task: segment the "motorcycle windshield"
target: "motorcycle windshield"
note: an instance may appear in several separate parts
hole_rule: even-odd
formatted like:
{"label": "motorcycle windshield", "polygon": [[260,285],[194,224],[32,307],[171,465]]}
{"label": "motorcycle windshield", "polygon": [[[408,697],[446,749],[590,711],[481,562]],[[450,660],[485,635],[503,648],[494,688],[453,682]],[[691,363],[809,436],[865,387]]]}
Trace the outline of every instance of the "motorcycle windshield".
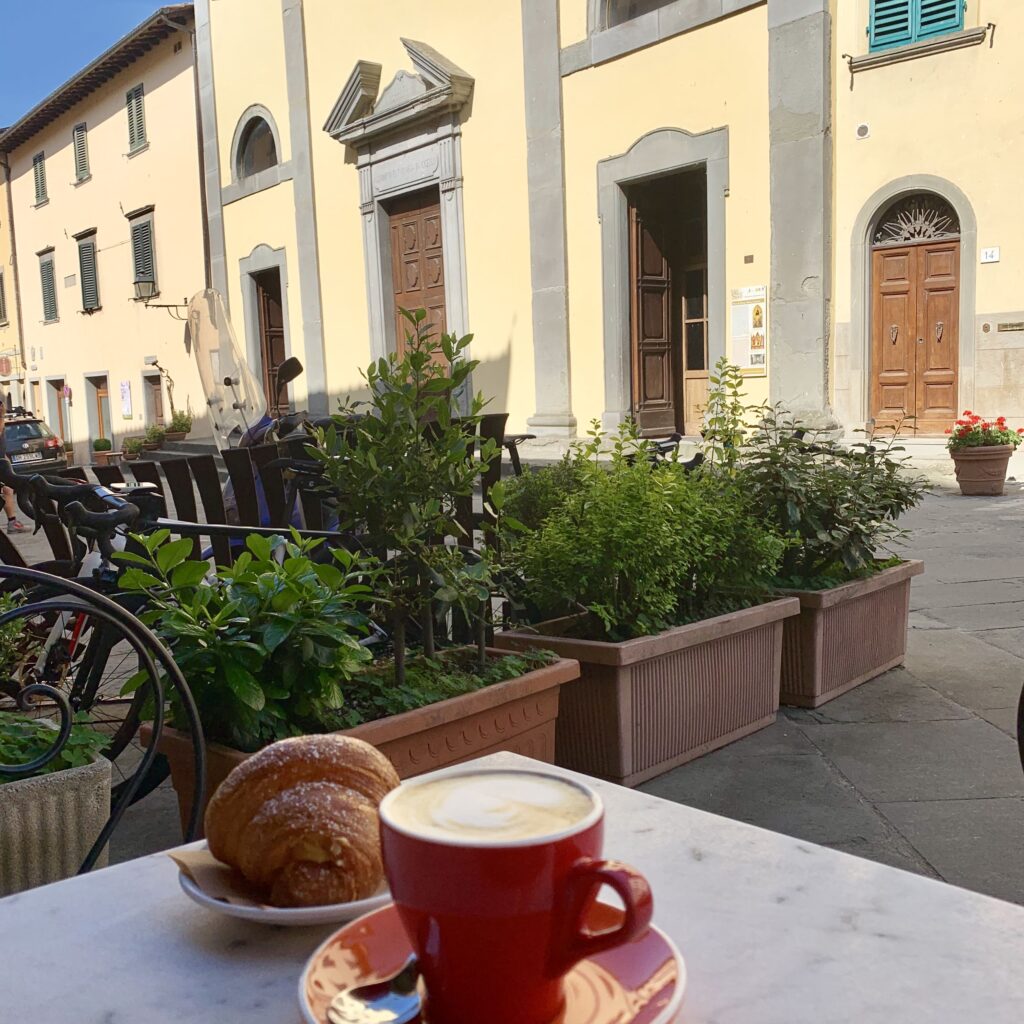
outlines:
{"label": "motorcycle windshield", "polygon": [[193,353],[203,386],[215,439],[221,449],[229,448],[267,415],[267,404],[262,386],[247,364],[237,343],[221,294],[215,290],[208,289],[196,294],[189,305],[186,332],[186,345]]}

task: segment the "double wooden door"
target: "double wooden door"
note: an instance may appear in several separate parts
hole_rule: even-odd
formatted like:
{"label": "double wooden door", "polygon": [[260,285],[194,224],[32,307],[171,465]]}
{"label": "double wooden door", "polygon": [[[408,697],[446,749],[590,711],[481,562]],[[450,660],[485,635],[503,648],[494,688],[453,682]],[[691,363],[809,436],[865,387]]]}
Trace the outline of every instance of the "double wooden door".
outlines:
{"label": "double wooden door", "polygon": [[280,270],[272,269],[254,275],[259,321],[262,381],[269,414],[276,417],[290,412],[287,394],[282,394],[278,382],[278,370],[286,355],[283,303]]}
{"label": "double wooden door", "polygon": [[872,260],[872,412],[877,426],[900,427],[906,433],[942,434],[957,417],[959,337],[959,297],[960,243],[958,238],[914,245],[874,249]]}
{"label": "double wooden door", "polygon": [[399,197],[391,203],[388,209],[390,232],[395,325],[395,341],[397,354],[401,357],[405,352],[407,335],[412,333],[413,327],[401,313],[402,308],[411,312],[423,308],[427,313],[427,320],[435,340],[447,330],[446,321],[443,243],[439,191],[434,188]]}

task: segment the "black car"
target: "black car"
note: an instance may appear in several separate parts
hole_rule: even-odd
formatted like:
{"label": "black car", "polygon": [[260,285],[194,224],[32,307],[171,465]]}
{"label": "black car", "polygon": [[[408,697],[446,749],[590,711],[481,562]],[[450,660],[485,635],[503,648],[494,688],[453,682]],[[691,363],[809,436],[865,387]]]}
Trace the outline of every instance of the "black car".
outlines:
{"label": "black car", "polygon": [[46,423],[33,415],[22,415],[8,416],[5,423],[3,443],[6,456],[10,459],[15,472],[27,475],[43,472],[52,473],[68,468],[67,455],[62,440],[53,433]]}

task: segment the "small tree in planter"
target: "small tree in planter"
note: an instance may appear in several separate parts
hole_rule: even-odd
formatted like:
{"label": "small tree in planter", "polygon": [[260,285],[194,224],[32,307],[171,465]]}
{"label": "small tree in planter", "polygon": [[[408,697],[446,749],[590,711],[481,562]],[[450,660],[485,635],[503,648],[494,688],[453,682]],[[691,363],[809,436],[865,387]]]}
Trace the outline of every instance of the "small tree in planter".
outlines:
{"label": "small tree in planter", "polygon": [[136,437],[126,438],[123,443],[122,454],[126,461],[132,461],[137,460],[146,446],[143,438]]}
{"label": "small tree in planter", "polygon": [[[585,450],[592,458],[577,462],[572,491],[549,503],[539,528],[522,530],[509,555],[520,579],[520,606],[534,611],[533,632],[522,630],[501,634],[495,640],[502,647],[546,646],[582,662],[581,682],[565,689],[558,727],[558,760],[566,766],[633,785],[771,722],[777,709],[781,619],[797,610],[795,600],[764,602],[783,544],[753,514],[744,490],[725,475],[687,475],[677,463],[651,464],[644,442],[627,429],[616,440],[609,465],[597,463],[598,437]],[[509,482],[508,508],[518,508],[520,483]]]}
{"label": "small tree in planter", "polygon": [[146,428],[144,439],[144,447],[148,450],[158,450],[165,441],[167,432],[163,426],[158,424],[153,424]]}
{"label": "small tree in planter", "polygon": [[[74,875],[105,824],[110,810],[110,763],[101,756],[109,738],[90,726],[82,714],[73,723],[68,741],[58,753],[30,775],[0,772],[0,897]],[[0,766],[10,769],[36,761],[53,748],[58,732],[50,721],[16,713],[0,712]],[[75,814],[67,815],[69,803],[77,809]]]}
{"label": "small tree in planter", "polygon": [[1010,429],[1003,415],[989,421],[967,409],[952,428],[946,430],[948,437],[947,446],[954,463],[956,478],[962,494],[970,496],[987,496],[1003,494],[1009,459],[1024,437],[1024,428]]}
{"label": "small tree in planter", "polygon": [[176,441],[183,440],[192,429],[193,421],[193,417],[188,411],[182,410],[174,410],[169,424],[166,430],[165,440]]}
{"label": "small tree in planter", "polygon": [[782,702],[814,707],[904,661],[911,577],[923,571],[923,563],[901,561],[886,550],[903,535],[896,520],[920,501],[925,486],[895,454],[899,448],[866,443],[845,447],[825,438],[809,443],[783,408],[758,409],[760,418],[742,453],[739,474],[759,513],[788,543],[774,583],[801,599],[801,617],[786,622]]}
{"label": "small tree in planter", "polygon": [[117,457],[112,451],[112,444],[110,440],[106,438],[97,438],[92,442],[92,446],[95,460],[98,465],[106,465],[108,462]]}

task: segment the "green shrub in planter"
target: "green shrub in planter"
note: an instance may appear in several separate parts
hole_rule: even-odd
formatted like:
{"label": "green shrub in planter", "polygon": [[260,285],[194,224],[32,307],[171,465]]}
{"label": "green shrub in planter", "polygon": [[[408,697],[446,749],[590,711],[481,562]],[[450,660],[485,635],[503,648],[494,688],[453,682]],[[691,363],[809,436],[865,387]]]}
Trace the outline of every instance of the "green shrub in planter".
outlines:
{"label": "green shrub in planter", "polygon": [[136,437],[131,437],[124,440],[122,448],[123,452],[129,455],[138,455],[145,449],[145,442],[142,438]]}
{"label": "green shrub in planter", "polygon": [[193,417],[189,412],[181,410],[175,410],[172,415],[170,422],[166,429],[167,432],[178,433],[187,433],[191,431],[193,423]]}
{"label": "green shrub in planter", "polygon": [[112,444],[110,440],[106,438],[98,438],[92,442],[92,447],[94,452],[108,452],[112,450]]}
{"label": "green shrub in planter", "polygon": [[[0,716],[0,763],[17,766],[28,763],[46,753],[54,744],[58,732],[49,719],[37,719],[25,714],[2,712]],[[97,759],[108,744],[108,737],[91,726],[86,715],[77,713],[68,741],[59,754],[32,774],[43,775],[92,763]],[[0,784],[27,776],[0,774]]]}
{"label": "green shrub in planter", "polygon": [[146,443],[160,445],[165,441],[167,430],[161,425],[157,424],[153,424],[146,428],[144,438]]}

